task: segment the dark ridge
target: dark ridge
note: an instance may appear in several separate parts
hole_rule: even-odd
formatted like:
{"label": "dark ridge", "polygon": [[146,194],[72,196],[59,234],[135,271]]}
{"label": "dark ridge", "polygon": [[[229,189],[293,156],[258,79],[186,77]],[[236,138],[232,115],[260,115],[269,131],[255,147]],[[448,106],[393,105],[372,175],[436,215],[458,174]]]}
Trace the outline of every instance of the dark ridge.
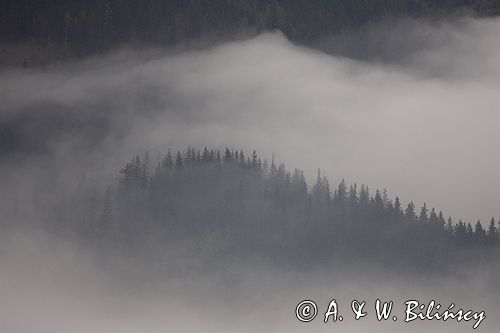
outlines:
{"label": "dark ridge", "polygon": [[109,0],[105,1],[97,0],[85,1],[75,0],[47,1],[8,0],[0,2],[0,43],[31,44],[36,45],[37,52],[31,53],[23,47],[12,61],[24,66],[42,65],[54,58],[85,55],[107,50],[111,47],[125,43],[173,46],[200,39],[221,40],[232,38],[241,34],[279,29],[292,41],[310,45],[315,41],[387,17],[440,18],[468,14],[479,16],[492,16],[500,14],[500,3],[490,0],[363,0],[359,1],[345,0],[247,0],[243,1],[225,0]]}

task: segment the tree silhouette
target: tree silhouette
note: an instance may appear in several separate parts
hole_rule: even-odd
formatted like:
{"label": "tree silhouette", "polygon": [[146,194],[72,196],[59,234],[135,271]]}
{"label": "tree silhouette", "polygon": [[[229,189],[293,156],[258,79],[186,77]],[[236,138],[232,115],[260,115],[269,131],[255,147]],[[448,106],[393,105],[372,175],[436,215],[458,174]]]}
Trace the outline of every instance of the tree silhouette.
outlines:
{"label": "tree silhouette", "polygon": [[[247,159],[243,151],[226,148],[223,155],[216,149],[205,148],[200,152],[189,146],[183,155],[178,150],[173,164],[171,149],[159,160],[155,169],[150,171],[151,158],[148,153],[136,156],[121,169],[117,186],[107,186],[100,195],[96,187],[100,182],[95,180],[74,194],[75,198],[64,202],[63,211],[79,211],[71,222],[67,216],[58,223],[75,229],[77,234],[98,246],[100,242],[130,251],[129,249],[147,248],[151,251],[157,251],[169,244],[186,241],[203,248],[209,239],[217,239],[217,249],[221,255],[235,257],[256,255],[284,262],[296,262],[298,257],[307,257],[322,261],[338,256],[354,260],[385,260],[420,269],[443,269],[465,258],[475,258],[486,254],[483,249],[499,245],[498,232],[493,218],[486,231],[479,221],[474,226],[461,220],[455,226],[449,217],[446,223],[442,212],[432,208],[428,216],[425,203],[417,219],[413,202],[409,202],[403,213],[399,196],[392,201],[378,189],[371,197],[367,186],[362,185],[358,194],[356,183],[349,186],[342,180],[332,195],[328,179],[318,170],[316,180],[309,190],[303,171],[296,169],[290,173],[283,164],[277,165],[274,155],[269,169],[262,165],[255,150]],[[458,255],[466,251],[477,251],[466,255]]]}

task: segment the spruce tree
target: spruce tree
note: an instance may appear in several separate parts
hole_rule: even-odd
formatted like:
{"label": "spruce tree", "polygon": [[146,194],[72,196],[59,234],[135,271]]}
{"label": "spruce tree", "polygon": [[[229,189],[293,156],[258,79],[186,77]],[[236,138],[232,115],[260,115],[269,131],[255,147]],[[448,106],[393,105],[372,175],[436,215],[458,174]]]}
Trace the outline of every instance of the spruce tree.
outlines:
{"label": "spruce tree", "polygon": [[429,221],[428,216],[427,214],[428,210],[426,206],[426,203],[424,203],[421,209],[420,214],[418,219],[420,223],[427,223]]}
{"label": "spruce tree", "polygon": [[399,196],[396,196],[394,203],[394,208],[396,215],[400,215],[402,214],[401,205],[400,201]]}
{"label": "spruce tree", "polygon": [[486,233],[479,220],[478,220],[475,226],[474,233],[474,240],[476,244],[480,245],[484,245],[486,242]]}
{"label": "spruce tree", "polygon": [[496,219],[492,218],[489,225],[487,233],[487,240],[488,244],[492,245],[496,245],[498,242],[498,231],[495,225],[495,220]]}
{"label": "spruce tree", "polygon": [[407,220],[411,221],[415,220],[416,216],[415,211],[415,207],[413,203],[414,202],[410,202],[405,210],[404,215]]}
{"label": "spruce tree", "polygon": [[176,170],[180,170],[183,166],[182,156],[181,155],[180,151],[178,151],[177,154],[175,166]]}

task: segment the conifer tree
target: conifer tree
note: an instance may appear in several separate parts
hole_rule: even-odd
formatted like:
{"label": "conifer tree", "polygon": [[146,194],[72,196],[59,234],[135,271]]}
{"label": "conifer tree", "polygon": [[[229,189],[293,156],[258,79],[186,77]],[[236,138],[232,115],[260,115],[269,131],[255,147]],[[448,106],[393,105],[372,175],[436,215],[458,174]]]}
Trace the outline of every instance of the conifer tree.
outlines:
{"label": "conifer tree", "polygon": [[359,195],[359,201],[360,207],[367,207],[369,203],[369,196],[370,196],[369,192],[369,188],[363,184],[362,183]]}
{"label": "conifer tree", "polygon": [[492,245],[496,245],[498,242],[498,231],[495,225],[495,220],[496,219],[492,218],[489,225],[487,233],[487,240],[488,244]]}
{"label": "conifer tree", "polygon": [[433,225],[437,225],[439,224],[439,220],[437,215],[435,211],[435,208],[431,208],[431,212],[429,216],[429,222]]}
{"label": "conifer tree", "polygon": [[455,236],[454,232],[454,228],[453,223],[451,217],[448,217],[448,218],[447,222],[445,226],[445,230],[449,237],[451,238]]}
{"label": "conifer tree", "polygon": [[167,169],[172,169],[173,167],[173,158],[171,152],[171,150],[169,149],[165,160],[164,167],[169,168]]}
{"label": "conifer tree", "polygon": [[484,245],[486,242],[486,233],[479,220],[478,220],[475,226],[474,235],[474,240],[476,244],[480,245]]}
{"label": "conifer tree", "polygon": [[398,196],[396,196],[394,203],[394,210],[396,214],[396,215],[400,215],[402,214],[402,210],[400,200]]}
{"label": "conifer tree", "polygon": [[418,219],[420,223],[427,223],[429,221],[427,211],[428,213],[428,210],[426,206],[426,203],[424,203],[421,209],[420,214]]}
{"label": "conifer tree", "polygon": [[383,200],[380,192],[377,188],[376,193],[374,199],[374,203],[376,208],[381,209],[384,207]]}
{"label": "conifer tree", "polygon": [[442,212],[443,211],[439,211],[438,218],[438,224],[440,228],[440,229],[445,230],[445,226],[446,222],[444,218],[444,216]]}
{"label": "conifer tree", "polygon": [[460,245],[464,245],[466,243],[467,237],[467,227],[465,223],[464,224],[462,220],[459,220],[458,224],[455,227],[455,237],[457,241]]}
{"label": "conifer tree", "polygon": [[472,225],[469,223],[468,222],[466,226],[465,237],[465,243],[467,244],[471,244],[474,240],[474,233]]}
{"label": "conifer tree", "polygon": [[182,156],[181,155],[180,151],[178,151],[177,154],[175,166],[176,170],[180,170],[183,166]]}
{"label": "conifer tree", "polygon": [[354,184],[350,186],[349,194],[348,198],[350,207],[353,208],[355,208],[358,204],[358,199],[359,201],[357,190],[357,186],[358,185]]}
{"label": "conifer tree", "polygon": [[254,150],[252,154],[252,158],[251,163],[253,167],[256,167],[258,164],[258,157],[256,151]]}
{"label": "conifer tree", "polygon": [[413,203],[414,202],[410,202],[405,210],[405,212],[404,214],[406,219],[411,221],[414,220],[415,220],[416,216],[415,211],[415,207]]}
{"label": "conifer tree", "polygon": [[223,162],[227,163],[230,162],[232,157],[229,148],[226,147],[224,155]]}
{"label": "conifer tree", "polygon": [[339,202],[344,202],[347,196],[347,189],[344,178],[339,184],[336,193],[336,200]]}

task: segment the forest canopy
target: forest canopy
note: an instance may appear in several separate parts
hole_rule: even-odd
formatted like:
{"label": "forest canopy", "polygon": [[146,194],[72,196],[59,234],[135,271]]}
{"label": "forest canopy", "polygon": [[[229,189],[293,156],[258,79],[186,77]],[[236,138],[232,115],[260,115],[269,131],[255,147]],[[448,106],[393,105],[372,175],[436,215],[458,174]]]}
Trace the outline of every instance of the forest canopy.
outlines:
{"label": "forest canopy", "polygon": [[205,148],[200,151],[189,147],[185,153],[169,151],[155,166],[148,153],[134,158],[121,169],[119,179],[104,190],[101,181],[95,178],[82,181],[77,192],[62,204],[50,220],[54,231],[68,232],[82,241],[91,243],[96,248],[109,248],[155,256],[173,245],[188,241],[205,254],[220,261],[230,258],[237,260],[257,257],[267,261],[301,267],[339,260],[373,262],[412,269],[433,271],[452,268],[459,263],[478,263],[488,259],[499,242],[496,220],[492,218],[485,226],[478,220],[474,225],[461,220],[454,222],[440,211],[425,205],[418,209],[411,201],[405,207],[398,197],[390,199],[386,190],[371,191],[364,185],[341,183],[331,189],[328,179],[318,170],[317,180],[309,187],[301,170],[288,171],[283,164],[277,164],[273,158],[270,163],[261,160],[255,151],[250,154],[227,148],[223,151]]}

